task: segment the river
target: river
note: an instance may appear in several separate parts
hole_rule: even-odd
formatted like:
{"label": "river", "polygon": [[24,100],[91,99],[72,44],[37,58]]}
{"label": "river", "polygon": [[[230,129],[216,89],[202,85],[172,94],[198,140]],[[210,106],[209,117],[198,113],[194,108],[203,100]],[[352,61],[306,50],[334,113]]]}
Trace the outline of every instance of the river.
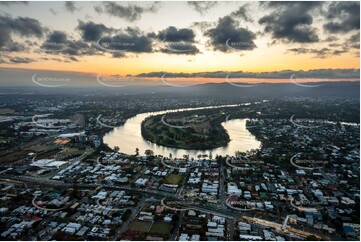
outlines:
{"label": "river", "polygon": [[239,105],[227,105],[213,106],[194,108],[187,108],[144,113],[139,114],[129,119],[121,126],[115,128],[103,137],[103,141],[111,148],[118,146],[120,152],[127,154],[135,154],[135,149],[138,148],[141,155],[148,149],[153,150],[155,155],[160,155],[167,156],[171,153],[173,157],[183,157],[183,155],[190,155],[191,157],[195,157],[199,154],[208,154],[212,153],[213,157],[217,155],[234,155],[236,151],[245,151],[259,148],[261,144],[246,128],[246,123],[247,119],[240,119],[228,120],[222,123],[222,125],[228,132],[231,141],[225,146],[208,150],[190,150],[173,148],[167,147],[153,143],[144,139],[141,134],[141,124],[143,120],[152,115],[159,115],[171,112],[175,112],[190,111],[204,109],[211,109],[225,107],[234,107],[249,104],[241,104]]}

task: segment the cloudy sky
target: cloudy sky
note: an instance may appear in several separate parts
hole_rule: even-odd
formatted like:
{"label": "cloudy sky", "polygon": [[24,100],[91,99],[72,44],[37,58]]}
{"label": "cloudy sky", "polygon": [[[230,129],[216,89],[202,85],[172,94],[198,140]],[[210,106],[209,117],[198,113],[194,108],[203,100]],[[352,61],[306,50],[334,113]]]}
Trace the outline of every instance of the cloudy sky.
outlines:
{"label": "cloudy sky", "polygon": [[[360,13],[359,2],[0,2],[0,68],[8,70],[12,68],[35,70],[78,72],[106,75],[136,75],[144,77],[160,77],[164,72],[175,73],[182,77],[191,77],[200,73],[204,77],[213,77],[220,73],[243,71],[250,77],[259,73],[279,78],[282,74],[282,70],[349,69],[359,69]],[[342,75],[335,70],[331,71],[332,75]]]}

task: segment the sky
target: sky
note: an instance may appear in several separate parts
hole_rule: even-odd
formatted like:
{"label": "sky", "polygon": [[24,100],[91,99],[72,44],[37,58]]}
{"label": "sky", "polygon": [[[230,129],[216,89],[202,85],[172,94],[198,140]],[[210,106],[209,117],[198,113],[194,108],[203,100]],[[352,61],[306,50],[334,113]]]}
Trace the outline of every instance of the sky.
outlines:
{"label": "sky", "polygon": [[360,58],[360,9],[359,2],[185,2],[84,2],[0,2],[0,80],[2,75],[11,78],[11,70],[15,75],[21,71],[58,71],[72,73],[76,72],[105,76],[138,76],[144,78],[161,78],[166,72],[169,77],[187,78],[198,76],[207,79],[222,80],[231,72],[233,77],[254,78],[289,78],[287,70],[297,71],[315,78],[352,78],[359,76]]}

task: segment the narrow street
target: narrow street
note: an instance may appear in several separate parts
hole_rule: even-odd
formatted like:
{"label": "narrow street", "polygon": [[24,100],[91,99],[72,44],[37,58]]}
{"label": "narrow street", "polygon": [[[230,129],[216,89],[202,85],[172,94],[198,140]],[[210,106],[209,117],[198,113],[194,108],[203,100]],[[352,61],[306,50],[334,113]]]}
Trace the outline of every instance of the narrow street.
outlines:
{"label": "narrow street", "polygon": [[144,196],[139,202],[138,206],[132,209],[131,215],[129,217],[127,221],[123,222],[122,226],[116,231],[114,236],[110,239],[113,241],[119,240],[122,234],[127,231],[127,230],[130,225],[134,220],[139,212],[143,206],[146,199]]}
{"label": "narrow street", "polygon": [[179,235],[179,230],[182,224],[182,221],[186,211],[181,211],[179,215],[179,219],[175,228],[174,227],[174,231],[170,238],[171,241],[176,241]]}

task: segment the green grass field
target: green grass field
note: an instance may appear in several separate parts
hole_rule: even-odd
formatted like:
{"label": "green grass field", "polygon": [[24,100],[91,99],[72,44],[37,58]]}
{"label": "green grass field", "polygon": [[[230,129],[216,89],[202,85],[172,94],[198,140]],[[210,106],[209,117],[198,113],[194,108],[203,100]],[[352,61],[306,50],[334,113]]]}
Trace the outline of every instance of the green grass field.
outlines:
{"label": "green grass field", "polygon": [[162,236],[169,236],[171,232],[172,227],[172,223],[164,222],[155,222],[152,227],[150,231],[151,234],[156,234]]}
{"label": "green grass field", "polygon": [[152,225],[152,222],[142,221],[134,221],[130,227],[131,231],[132,230],[138,231],[142,233],[147,233],[150,229]]}
{"label": "green grass field", "polygon": [[181,179],[181,175],[177,174],[169,174],[165,179],[165,183],[176,185],[178,184]]}

